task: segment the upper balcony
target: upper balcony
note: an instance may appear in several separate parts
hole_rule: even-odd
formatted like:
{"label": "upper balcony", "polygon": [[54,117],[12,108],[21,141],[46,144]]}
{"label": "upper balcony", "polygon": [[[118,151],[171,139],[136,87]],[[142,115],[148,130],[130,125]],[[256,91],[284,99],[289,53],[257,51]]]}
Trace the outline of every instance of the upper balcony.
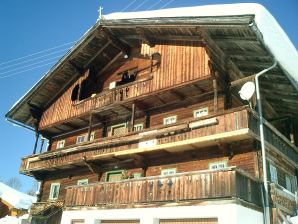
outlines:
{"label": "upper balcony", "polygon": [[[24,174],[30,175],[40,171],[52,171],[58,169],[69,169],[75,167],[86,167],[86,162],[95,163],[100,161],[101,164],[108,164],[116,161],[115,159],[123,160],[135,158],[135,154],[145,156],[152,152],[157,153],[166,151],[170,153],[179,151],[198,150],[204,147],[215,146],[221,144],[228,144],[232,142],[248,139],[259,139],[258,115],[249,108],[241,107],[210,115],[203,118],[196,118],[186,119],[174,124],[163,126],[157,126],[136,132],[129,132],[119,138],[119,136],[113,136],[69,146],[59,150],[47,152],[23,158],[20,172]],[[285,158],[296,167],[298,163],[298,149],[285,137],[272,126],[269,122],[265,121],[265,133],[266,147]]]}

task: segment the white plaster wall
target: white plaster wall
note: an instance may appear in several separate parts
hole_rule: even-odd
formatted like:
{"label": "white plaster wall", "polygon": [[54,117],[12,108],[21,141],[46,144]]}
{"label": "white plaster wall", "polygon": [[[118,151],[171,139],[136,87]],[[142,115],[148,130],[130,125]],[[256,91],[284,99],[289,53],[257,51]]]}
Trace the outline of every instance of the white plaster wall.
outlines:
{"label": "white plaster wall", "polygon": [[190,206],[185,206],[154,208],[145,208],[123,209],[90,210],[64,211],[62,215],[61,224],[71,224],[71,220],[76,219],[85,219],[85,224],[100,224],[100,220],[115,220],[136,219],[140,220],[140,224],[158,224],[159,219],[166,219],[189,218],[218,218],[218,224],[263,224],[263,213],[235,204],[222,204],[220,205]]}

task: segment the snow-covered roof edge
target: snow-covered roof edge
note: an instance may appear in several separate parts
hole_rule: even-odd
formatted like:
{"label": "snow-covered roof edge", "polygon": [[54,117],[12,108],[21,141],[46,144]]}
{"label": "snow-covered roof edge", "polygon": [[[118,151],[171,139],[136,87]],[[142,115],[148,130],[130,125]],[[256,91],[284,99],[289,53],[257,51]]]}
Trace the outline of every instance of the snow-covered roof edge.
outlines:
{"label": "snow-covered roof edge", "polygon": [[27,210],[31,207],[32,203],[36,202],[36,197],[34,197],[18,191],[12,188],[1,182],[0,183],[0,198],[2,199],[11,205],[15,208],[19,209],[23,209]]}
{"label": "snow-covered roof edge", "polygon": [[241,3],[239,4],[233,4],[211,5],[177,8],[167,9],[148,11],[130,12],[112,13],[104,16],[105,20],[137,19],[146,18],[162,18],[185,17],[207,17],[228,16],[251,15],[255,15],[255,23],[263,37],[263,42],[270,52],[275,57],[279,64],[292,81],[298,91],[298,54],[296,49],[284,31],[275,19],[265,7],[256,3]]}

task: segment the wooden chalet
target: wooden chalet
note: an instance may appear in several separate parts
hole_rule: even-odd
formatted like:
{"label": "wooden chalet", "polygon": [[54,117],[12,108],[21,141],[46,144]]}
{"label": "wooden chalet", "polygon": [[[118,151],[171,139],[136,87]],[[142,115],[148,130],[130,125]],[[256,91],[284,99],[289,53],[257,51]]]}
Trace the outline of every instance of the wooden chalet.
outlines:
{"label": "wooden chalet", "polygon": [[[32,223],[59,223],[62,214],[61,223],[157,223],[210,224],[263,223],[264,196],[258,108],[254,96],[249,103],[241,99],[238,93],[242,85],[248,81],[254,82],[255,74],[271,66],[277,59],[277,65],[260,78],[267,164],[268,170],[271,223],[281,223],[296,214],[296,202],[298,159],[298,93],[297,52],[275,20],[263,6],[253,4],[228,5],[171,9],[147,12],[110,14],[100,19],[77,43],[6,115],[9,120],[35,130],[37,136],[33,153],[22,158],[20,173],[34,177],[41,183],[39,201],[31,208]],[[48,147],[44,150],[44,140],[38,141],[41,136],[49,140]]]}

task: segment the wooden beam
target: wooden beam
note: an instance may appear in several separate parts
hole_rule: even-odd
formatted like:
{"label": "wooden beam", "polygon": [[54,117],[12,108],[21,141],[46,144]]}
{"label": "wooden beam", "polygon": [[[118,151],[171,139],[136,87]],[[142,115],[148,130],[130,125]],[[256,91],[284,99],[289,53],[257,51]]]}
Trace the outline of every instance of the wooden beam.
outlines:
{"label": "wooden beam", "polygon": [[110,68],[110,66],[114,64],[116,60],[118,60],[121,55],[122,57],[123,53],[121,52],[119,53],[107,64],[99,71],[97,75],[101,75],[102,74],[109,68]]}
{"label": "wooden beam", "polygon": [[92,173],[98,173],[100,171],[100,167],[99,167],[92,163],[88,162],[85,156],[83,158],[84,165],[85,164]]}
{"label": "wooden beam", "polygon": [[132,105],[132,112],[131,116],[130,129],[130,130],[128,131],[133,132],[134,128],[135,120],[135,112],[136,106],[134,102]]}
{"label": "wooden beam", "polygon": [[91,57],[87,63],[82,67],[85,69],[87,69],[89,65],[93,62],[95,58],[101,54],[109,45],[111,42],[109,41],[102,47],[101,47],[97,53],[92,56],[94,57]]}
{"label": "wooden beam", "polygon": [[185,100],[186,99],[185,95],[177,91],[177,90],[172,89],[168,91],[171,93],[169,94],[173,95],[180,100]]}
{"label": "wooden beam", "polygon": [[246,83],[244,82],[252,81],[254,82],[255,75],[256,74],[252,75],[242,78],[238,79],[234,81],[232,81],[230,86],[233,87],[240,85]]}
{"label": "wooden beam", "polygon": [[143,157],[138,154],[132,154],[131,156],[134,160],[135,165],[138,167],[140,167],[144,169],[148,166],[147,165],[145,161],[144,157]]}
{"label": "wooden beam", "polygon": [[89,121],[88,132],[87,140],[90,141],[92,128],[93,120],[93,113],[90,113]]}
{"label": "wooden beam", "polygon": [[218,109],[218,93],[217,80],[215,79],[213,79],[213,83],[214,97],[214,113],[217,113]]}
{"label": "wooden beam", "polygon": [[145,43],[151,47],[154,47],[155,45],[155,39],[147,34],[145,30],[139,27],[138,28],[137,26],[136,31],[144,42]]}
{"label": "wooden beam", "polygon": [[121,42],[117,37],[111,34],[107,28],[101,27],[100,30],[103,35],[107,38],[112,45],[122,51],[124,55],[129,55],[130,53],[130,46],[129,46],[125,43]]}
{"label": "wooden beam", "polygon": [[73,60],[69,60],[70,65],[72,65],[72,66],[79,74],[83,74],[84,72],[84,67],[83,67],[79,65],[75,62]]}

